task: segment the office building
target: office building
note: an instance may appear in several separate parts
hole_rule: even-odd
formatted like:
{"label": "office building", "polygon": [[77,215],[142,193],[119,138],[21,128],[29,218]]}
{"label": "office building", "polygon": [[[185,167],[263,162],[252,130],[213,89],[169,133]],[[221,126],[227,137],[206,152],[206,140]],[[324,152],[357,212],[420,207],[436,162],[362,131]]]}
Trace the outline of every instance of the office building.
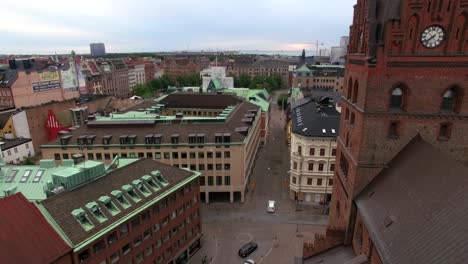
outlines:
{"label": "office building", "polygon": [[104,43],[91,43],[90,46],[90,52],[91,56],[95,57],[99,56],[103,56],[106,55],[106,52]]}

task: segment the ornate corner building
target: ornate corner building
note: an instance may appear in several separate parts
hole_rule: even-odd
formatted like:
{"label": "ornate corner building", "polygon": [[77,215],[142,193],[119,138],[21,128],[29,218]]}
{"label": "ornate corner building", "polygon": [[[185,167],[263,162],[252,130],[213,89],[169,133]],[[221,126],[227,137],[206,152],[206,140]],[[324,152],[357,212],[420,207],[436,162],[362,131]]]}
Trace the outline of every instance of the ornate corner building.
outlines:
{"label": "ornate corner building", "polygon": [[[468,165],[468,28],[468,0],[358,0],[354,8],[353,24],[350,28],[350,40],[346,66],[345,83],[337,151],[337,167],[335,171],[334,184],[328,229],[327,234],[338,237],[348,245],[352,239],[356,214],[355,197],[384,169],[388,167],[389,162],[418,134],[425,140],[453,159]],[[315,245],[315,251],[320,251],[319,246]]]}

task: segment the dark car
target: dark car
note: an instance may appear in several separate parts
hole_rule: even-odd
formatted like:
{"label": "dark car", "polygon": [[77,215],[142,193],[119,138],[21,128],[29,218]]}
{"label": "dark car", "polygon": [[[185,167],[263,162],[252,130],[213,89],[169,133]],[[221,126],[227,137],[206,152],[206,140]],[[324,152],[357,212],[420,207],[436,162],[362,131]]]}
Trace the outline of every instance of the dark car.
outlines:
{"label": "dark car", "polygon": [[244,258],[251,254],[254,251],[258,248],[258,245],[254,242],[250,242],[246,244],[239,250],[239,252],[238,253],[240,257]]}

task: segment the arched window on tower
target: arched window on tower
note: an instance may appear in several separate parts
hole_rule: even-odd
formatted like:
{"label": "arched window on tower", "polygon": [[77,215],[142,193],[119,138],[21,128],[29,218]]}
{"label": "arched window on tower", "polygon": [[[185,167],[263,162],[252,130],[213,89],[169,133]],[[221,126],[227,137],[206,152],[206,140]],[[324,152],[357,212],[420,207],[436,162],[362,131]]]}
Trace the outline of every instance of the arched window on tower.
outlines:
{"label": "arched window on tower", "polygon": [[390,107],[391,108],[395,109],[402,108],[403,98],[403,91],[401,88],[397,87],[393,89],[391,94]]}
{"label": "arched window on tower", "polygon": [[351,77],[348,82],[347,98],[347,99],[351,99],[352,93],[352,91],[353,81]]}
{"label": "arched window on tower", "polygon": [[354,84],[354,87],[352,97],[352,101],[353,103],[357,103],[358,94],[359,86],[357,79]]}
{"label": "arched window on tower", "polygon": [[448,90],[443,94],[441,109],[441,110],[448,111],[455,111],[456,93],[453,88],[452,90],[452,88]]}

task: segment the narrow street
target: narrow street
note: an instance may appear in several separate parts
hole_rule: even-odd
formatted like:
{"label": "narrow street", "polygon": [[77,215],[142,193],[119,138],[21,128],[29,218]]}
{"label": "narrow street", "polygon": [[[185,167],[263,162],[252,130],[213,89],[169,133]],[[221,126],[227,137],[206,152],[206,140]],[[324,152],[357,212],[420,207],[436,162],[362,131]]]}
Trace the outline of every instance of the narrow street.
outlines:
{"label": "narrow street", "polygon": [[[201,208],[203,227],[202,249],[188,262],[195,264],[201,263],[202,257],[206,255],[211,262],[227,264],[242,263],[242,259],[237,254],[240,247],[250,241],[256,242],[259,247],[249,258],[253,259],[258,263],[294,263],[295,258],[302,257],[302,244],[305,238],[312,238],[315,233],[324,232],[328,217],[320,214],[320,210],[309,207],[298,209],[294,201],[289,200],[288,191],[289,149],[286,142],[285,128],[286,116],[280,109],[276,102],[278,95],[287,90],[283,90],[273,94],[270,107],[271,108],[268,138],[266,144],[259,149],[253,171],[250,180],[249,190],[244,204],[237,203],[231,204],[225,202],[221,203],[203,204]],[[267,200],[276,200],[276,212],[272,214],[266,212]]]}

